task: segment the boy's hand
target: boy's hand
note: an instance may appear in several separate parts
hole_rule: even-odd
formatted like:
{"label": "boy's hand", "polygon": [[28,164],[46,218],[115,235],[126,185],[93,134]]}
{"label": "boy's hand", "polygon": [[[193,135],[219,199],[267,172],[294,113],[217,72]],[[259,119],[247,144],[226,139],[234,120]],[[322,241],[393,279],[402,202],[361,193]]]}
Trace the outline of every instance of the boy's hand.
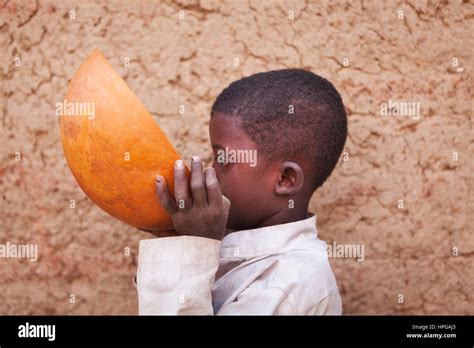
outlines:
{"label": "boy's hand", "polygon": [[199,156],[193,156],[191,168],[190,189],[189,188],[187,178],[183,161],[179,160],[175,162],[174,169],[175,195],[174,199],[170,194],[166,181],[161,175],[156,177],[157,195],[162,207],[171,215],[176,231],[179,235],[189,235],[222,240],[225,234],[228,215],[230,206],[230,202],[226,197],[222,195],[215,171],[212,167],[207,169],[203,172],[202,164]]}

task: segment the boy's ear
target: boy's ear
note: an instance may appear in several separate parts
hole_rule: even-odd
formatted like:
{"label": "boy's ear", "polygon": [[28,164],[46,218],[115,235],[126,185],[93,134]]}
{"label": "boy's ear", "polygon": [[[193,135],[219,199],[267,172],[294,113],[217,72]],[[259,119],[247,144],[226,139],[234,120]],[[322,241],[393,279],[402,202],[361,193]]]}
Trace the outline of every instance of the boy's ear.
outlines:
{"label": "boy's ear", "polygon": [[275,190],[278,195],[290,195],[295,194],[301,190],[303,186],[304,182],[304,176],[302,168],[297,163],[293,162],[284,162],[280,167],[279,179],[276,185]]}

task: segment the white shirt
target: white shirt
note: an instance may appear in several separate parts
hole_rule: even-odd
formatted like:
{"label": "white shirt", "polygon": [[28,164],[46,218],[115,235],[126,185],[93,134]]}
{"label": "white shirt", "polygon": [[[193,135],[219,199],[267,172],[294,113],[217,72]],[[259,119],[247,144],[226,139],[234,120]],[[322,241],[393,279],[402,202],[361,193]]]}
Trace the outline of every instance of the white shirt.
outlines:
{"label": "white shirt", "polygon": [[225,236],[222,242],[206,238],[185,236],[160,238],[140,241],[137,287],[139,303],[139,315],[159,314],[199,314],[203,315],[222,314],[253,314],[340,315],[342,310],[340,298],[335,278],[328,261],[326,243],[318,239],[316,225],[316,215],[309,218],[295,222],[248,230],[233,232]]}

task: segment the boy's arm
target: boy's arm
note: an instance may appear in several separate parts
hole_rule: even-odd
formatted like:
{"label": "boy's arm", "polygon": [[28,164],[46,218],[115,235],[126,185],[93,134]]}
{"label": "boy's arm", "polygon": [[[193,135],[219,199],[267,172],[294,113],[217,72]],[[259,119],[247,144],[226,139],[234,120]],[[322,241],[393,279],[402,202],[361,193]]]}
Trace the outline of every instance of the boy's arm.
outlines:
{"label": "boy's arm", "polygon": [[213,315],[212,298],[211,290],[219,261],[220,246],[221,242],[213,239],[188,236],[141,240],[140,245],[137,281],[137,286],[140,315],[174,314],[201,315]]}
{"label": "boy's arm", "polygon": [[224,235],[230,206],[229,200],[221,194],[220,186],[213,168],[208,168],[203,172],[200,157],[194,156],[192,162],[190,184],[188,185],[184,163],[180,160],[175,163],[174,172],[174,198],[168,188],[165,178],[157,176],[157,196],[162,206],[171,216],[176,233],[181,236],[140,241],[137,283],[140,314],[213,314],[211,290],[219,261],[221,241]]}

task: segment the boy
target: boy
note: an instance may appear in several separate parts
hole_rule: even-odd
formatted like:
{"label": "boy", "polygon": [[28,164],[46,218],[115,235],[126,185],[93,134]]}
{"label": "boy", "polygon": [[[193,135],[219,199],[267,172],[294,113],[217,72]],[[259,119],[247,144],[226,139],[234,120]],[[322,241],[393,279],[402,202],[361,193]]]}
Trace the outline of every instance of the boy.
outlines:
{"label": "boy", "polygon": [[[157,177],[157,197],[171,216],[178,236],[140,241],[137,281],[139,314],[341,314],[341,303],[335,279],[328,261],[325,243],[317,238],[316,216],[307,213],[308,205],[313,192],[324,183],[336,165],[344,146],[347,134],[347,118],[340,95],[330,82],[310,72],[299,69],[285,69],[256,74],[231,83],[217,98],[211,110],[210,138],[215,157],[214,165],[203,172],[201,160],[195,155],[191,162],[191,175],[188,183],[183,162],[177,161],[174,168],[175,191],[172,197],[162,176]],[[256,159],[250,155],[257,153]]]}

